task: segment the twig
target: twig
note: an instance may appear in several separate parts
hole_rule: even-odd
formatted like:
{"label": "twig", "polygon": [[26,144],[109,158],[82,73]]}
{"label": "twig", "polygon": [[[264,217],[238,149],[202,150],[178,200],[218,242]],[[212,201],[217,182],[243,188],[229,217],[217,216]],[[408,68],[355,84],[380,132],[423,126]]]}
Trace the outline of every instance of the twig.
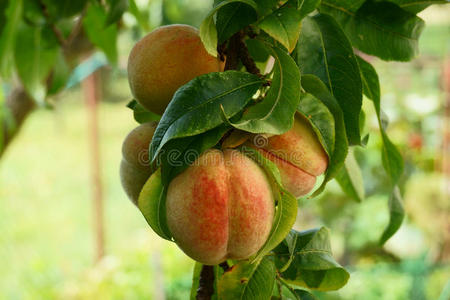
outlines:
{"label": "twig", "polygon": [[200,275],[199,282],[199,286],[197,290],[196,300],[210,300],[214,292],[214,268],[213,266],[203,265],[202,268]]}
{"label": "twig", "polygon": [[249,51],[246,45],[242,39],[240,39],[239,42],[239,57],[244,65],[248,72],[255,74],[261,77],[261,73],[259,69],[256,65],[249,53]]}
{"label": "twig", "polygon": [[232,36],[229,41],[228,46],[226,50],[226,54],[227,56],[226,61],[225,70],[235,70],[238,68],[239,60],[239,50],[241,38],[241,32],[238,32]]}
{"label": "twig", "polygon": [[67,39],[67,45],[69,45],[73,42],[75,38],[79,33],[82,27],[82,22],[84,17],[86,13],[86,6],[81,13],[77,20],[77,22],[70,33]]}

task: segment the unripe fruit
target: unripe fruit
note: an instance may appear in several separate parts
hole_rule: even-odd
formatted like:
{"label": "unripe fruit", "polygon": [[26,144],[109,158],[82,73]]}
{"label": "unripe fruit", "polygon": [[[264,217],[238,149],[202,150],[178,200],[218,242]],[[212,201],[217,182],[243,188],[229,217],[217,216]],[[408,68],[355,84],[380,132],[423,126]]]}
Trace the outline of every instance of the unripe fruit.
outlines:
{"label": "unripe fruit", "polygon": [[140,125],[131,131],[124,140],[122,147],[122,159],[120,167],[120,173],[121,183],[127,195],[134,204],[137,205],[139,194],[143,186],[152,173],[149,163],[148,152],[149,145],[153,137],[157,124],[156,122],[148,122]]}
{"label": "unripe fruit", "polygon": [[225,64],[218,59],[208,54],[202,43],[198,33],[198,30],[190,26],[177,24],[160,27],[147,35],[138,42],[131,51],[128,62],[128,77],[131,90],[137,101],[147,109],[158,114],[162,114],[177,89],[197,76],[208,73],[222,71]]}
{"label": "unripe fruit", "polygon": [[125,160],[130,164],[137,168],[144,170],[148,170],[150,168],[148,155],[149,145],[152,139],[157,126],[157,122],[147,122],[149,123],[144,123],[135,128],[128,134],[123,143],[122,148],[122,155]]}
{"label": "unripe fruit", "polygon": [[120,177],[122,186],[126,194],[133,203],[137,205],[140,192],[142,188],[150,176],[151,174],[150,168],[144,170],[137,168],[129,163],[123,158],[120,165]]}
{"label": "unripe fruit", "polygon": [[275,208],[272,191],[268,178],[262,169],[252,160],[236,150],[209,150],[204,153],[189,167],[182,173],[173,179],[169,185],[166,200],[167,223],[176,243],[191,258],[204,264],[212,265],[220,263],[227,259],[245,259],[256,253],[263,245],[267,239],[272,226]]}
{"label": "unripe fruit", "polygon": [[270,137],[267,139],[267,143],[259,147],[254,144],[253,147],[266,157],[276,164],[280,172],[283,186],[290,192],[297,197],[307,194],[314,187],[317,176],[323,173],[327,169],[328,163],[328,157],[309,122],[301,115],[297,114],[292,128],[284,134]]}

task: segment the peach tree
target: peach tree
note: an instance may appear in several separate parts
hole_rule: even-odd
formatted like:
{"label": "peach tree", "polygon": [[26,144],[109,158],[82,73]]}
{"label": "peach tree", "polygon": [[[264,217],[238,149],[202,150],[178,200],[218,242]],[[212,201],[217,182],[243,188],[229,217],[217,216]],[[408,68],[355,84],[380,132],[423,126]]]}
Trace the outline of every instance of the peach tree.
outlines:
{"label": "peach tree", "polygon": [[[364,195],[361,172],[352,152],[352,147],[365,147],[369,137],[364,131],[365,114],[362,108],[363,99],[372,103],[376,113],[383,145],[381,150],[382,162],[390,181],[389,213],[390,221],[379,240],[381,246],[400,228],[404,215],[398,183],[403,171],[403,158],[385,132],[388,122],[381,109],[379,80],[376,70],[366,59],[372,55],[388,61],[409,61],[418,54],[418,42],[424,23],[416,14],[432,4],[446,2],[402,0],[379,1],[369,0],[348,1],[342,0],[259,0],[217,0],[200,26],[198,36],[186,42],[174,25],[152,32],[135,46],[129,58],[129,80],[135,99],[129,105],[139,123],[154,121],[149,137],[144,146],[132,148],[135,154],[148,153],[148,181],[141,180],[135,202],[154,231],[163,238],[175,242],[188,255],[197,261],[194,272],[191,299],[311,299],[313,290],[326,291],[337,290],[346,284],[350,273],[332,257],[328,228],[321,228],[299,231],[292,229],[297,216],[299,196],[314,197],[322,192],[330,180],[335,179],[349,197],[361,202]],[[163,116],[158,116],[162,95],[165,91]],[[163,37],[161,31],[177,32]],[[209,62],[210,68],[196,67]],[[204,49],[197,47],[201,40]],[[124,151],[131,149],[124,143]]]}

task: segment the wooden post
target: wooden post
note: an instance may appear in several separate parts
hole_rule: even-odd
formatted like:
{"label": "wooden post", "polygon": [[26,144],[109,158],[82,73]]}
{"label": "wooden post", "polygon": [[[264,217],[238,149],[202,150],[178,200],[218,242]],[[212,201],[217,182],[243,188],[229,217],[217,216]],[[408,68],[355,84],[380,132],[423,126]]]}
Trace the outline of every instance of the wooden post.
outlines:
{"label": "wooden post", "polygon": [[95,246],[95,255],[94,259],[96,263],[105,255],[104,245],[104,235],[103,212],[103,194],[101,176],[99,138],[98,115],[98,103],[101,98],[99,83],[99,76],[97,72],[94,72],[85,79],[83,80],[82,84],[88,116],[89,149],[90,157],[91,179],[93,210],[93,222]]}

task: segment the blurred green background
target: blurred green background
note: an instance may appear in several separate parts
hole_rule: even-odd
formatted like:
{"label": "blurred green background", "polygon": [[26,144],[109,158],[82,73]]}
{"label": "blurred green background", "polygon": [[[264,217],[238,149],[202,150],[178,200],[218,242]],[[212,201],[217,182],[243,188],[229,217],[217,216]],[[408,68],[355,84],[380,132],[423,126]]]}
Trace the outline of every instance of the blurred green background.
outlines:
{"label": "blurred green background", "polygon": [[[132,46],[143,34],[130,14],[126,12],[119,40],[119,68],[105,67],[100,71],[103,97],[99,109],[101,169],[105,208],[106,255],[99,263],[95,263],[94,215],[91,194],[88,118],[82,89],[78,84],[51,99],[52,108],[41,108],[33,113],[0,162],[0,299],[188,299],[193,262],[172,244],[159,238],[149,227],[140,213],[127,198],[121,188],[118,173],[121,156],[121,143],[128,132],[137,125],[126,105],[131,98],[126,76],[127,56]],[[376,243],[388,221],[386,177],[381,167],[380,148],[381,144],[374,113],[368,100],[364,104],[367,113],[366,132],[371,134],[367,148],[356,150],[356,157],[362,167],[367,198],[361,203],[356,203],[344,195],[333,181],[322,196],[315,199],[302,199],[296,227],[302,230],[323,225],[331,229],[333,251],[337,260],[351,271],[349,283],[340,291],[317,295],[321,299],[449,299],[450,295],[450,193],[449,170],[445,171],[444,164],[449,164],[448,149],[443,148],[444,135],[449,136],[449,115],[445,116],[445,98],[441,82],[443,63],[450,53],[450,11],[448,7],[437,6],[426,10],[421,15],[428,24],[420,40],[421,57],[409,63],[387,63],[375,59],[371,61],[379,73],[382,91],[382,108],[391,121],[388,132],[401,151],[406,161],[406,170],[402,189],[407,217],[400,231],[381,249]],[[211,1],[172,0],[164,1],[136,1],[141,8],[146,8],[149,30],[161,24],[185,23],[197,26],[211,5]]]}

